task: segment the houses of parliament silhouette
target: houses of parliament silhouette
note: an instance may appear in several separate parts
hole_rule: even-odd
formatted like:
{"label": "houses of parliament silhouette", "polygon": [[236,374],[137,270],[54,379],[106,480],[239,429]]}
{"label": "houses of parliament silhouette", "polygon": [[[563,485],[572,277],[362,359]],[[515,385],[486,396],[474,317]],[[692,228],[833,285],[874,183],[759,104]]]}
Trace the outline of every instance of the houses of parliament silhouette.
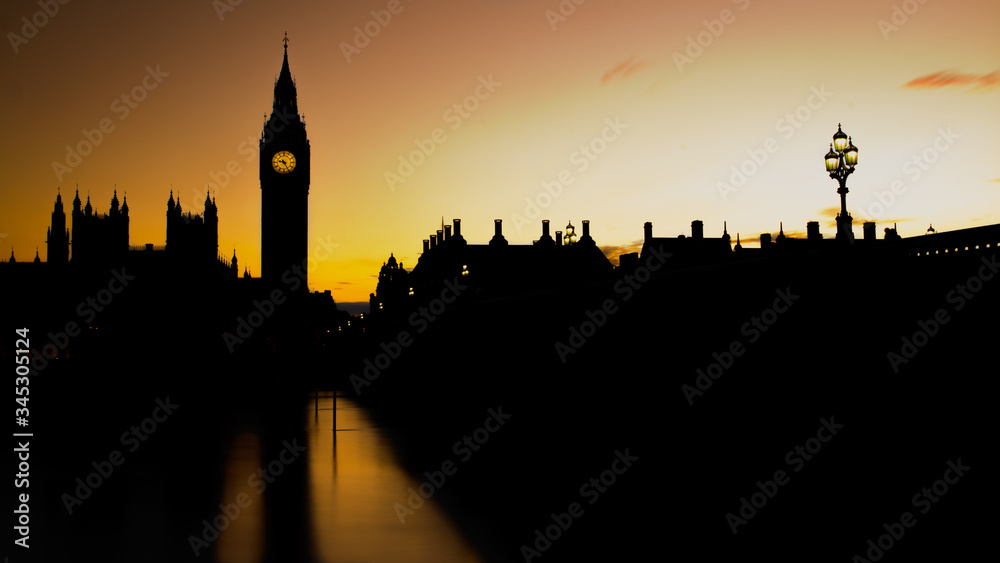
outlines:
{"label": "houses of parliament silhouette", "polygon": [[[231,260],[218,255],[218,207],[211,195],[206,195],[203,212],[199,215],[183,211],[180,199],[171,190],[166,206],[166,244],[162,248],[151,245],[129,246],[129,209],[126,198],[120,203],[115,188],[107,214],[96,213],[88,196],[83,207],[78,188],[72,204],[72,231],[66,228],[66,217],[61,192],[57,193],[46,241],[48,262],[53,265],[72,263],[75,268],[100,267],[124,263],[137,253],[162,253],[173,260],[177,267],[196,268],[202,273],[234,278],[240,274],[235,249]],[[308,234],[308,194],[310,179],[310,148],[304,122],[299,114],[296,87],[289,68],[286,36],[284,40],[284,57],[279,75],[275,82],[272,112],[264,124],[260,140],[261,234],[261,278],[273,284],[287,271],[298,265],[305,276]],[[248,269],[244,269],[244,278],[250,278]],[[300,287],[308,287],[304,276]],[[10,263],[16,262],[12,251]]]}
{"label": "houses of parliament silhouette", "polygon": [[[308,208],[311,163],[310,144],[298,107],[296,86],[289,68],[287,35],[281,69],[275,82],[272,109],[264,123],[259,144],[261,203],[261,272],[255,278],[245,266],[241,272],[235,247],[230,258],[219,254],[219,209],[212,195],[206,195],[202,212],[194,213],[171,188],[166,201],[165,245],[133,244],[129,236],[130,212],[126,194],[114,189],[107,213],[101,213],[89,194],[83,198],[77,188],[69,211],[58,189],[46,238],[47,262],[42,262],[36,250],[34,261],[18,261],[12,248],[9,260],[0,263],[0,276],[36,307],[30,318],[60,324],[59,316],[73,315],[74,305],[118,271],[135,278],[134,287],[119,298],[129,302],[129,308],[110,307],[88,323],[95,332],[162,315],[163,323],[177,330],[194,330],[209,349],[219,349],[220,342],[229,342],[228,353],[247,338],[233,336],[224,341],[219,335],[255,332],[256,344],[285,339],[284,349],[294,348],[296,339],[313,341],[345,322],[346,313],[337,311],[330,291],[309,293],[307,264]],[[253,304],[275,299],[284,303],[286,293],[292,304],[278,307],[266,327],[247,326],[248,315],[256,314]],[[153,340],[172,331],[162,328],[152,330]],[[86,339],[76,339],[77,348]]]}

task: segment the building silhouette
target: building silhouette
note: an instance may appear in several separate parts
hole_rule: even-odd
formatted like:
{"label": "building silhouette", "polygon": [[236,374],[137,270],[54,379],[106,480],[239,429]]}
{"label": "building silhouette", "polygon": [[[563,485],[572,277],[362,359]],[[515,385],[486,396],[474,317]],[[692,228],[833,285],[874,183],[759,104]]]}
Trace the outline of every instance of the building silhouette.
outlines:
{"label": "building silhouette", "polygon": [[271,284],[277,284],[286,272],[298,265],[304,273],[308,244],[308,195],[310,180],[310,147],[303,119],[298,112],[296,86],[290,72],[288,58],[288,39],[285,35],[284,56],[280,73],[275,83],[272,112],[264,125],[260,141],[261,231],[262,248],[261,255],[262,279]]}
{"label": "building silhouette", "polygon": [[[111,262],[121,262],[129,250],[129,210],[127,202],[120,206],[116,189],[111,200],[108,214],[95,213],[88,194],[86,204],[82,209],[78,189],[73,201],[72,220],[72,247],[71,260],[82,263]],[[61,197],[58,193],[50,232],[63,228],[64,220],[61,214]]]}
{"label": "building silhouette", "polygon": [[219,257],[218,248],[218,209],[214,200],[207,195],[204,204],[204,212],[200,214],[184,213],[179,198],[175,202],[172,189],[167,204],[166,251],[176,256],[181,256],[202,263],[208,263]]}
{"label": "building silhouette", "polygon": [[47,259],[50,263],[59,264],[64,264],[68,262],[69,258],[70,233],[66,226],[66,216],[62,202],[61,193],[57,192],[57,196],[51,216],[51,226],[48,231],[46,240],[47,246]]}
{"label": "building silhouette", "polygon": [[469,244],[461,233],[461,219],[454,219],[451,225],[442,224],[440,229],[423,241],[423,250],[415,267],[409,272],[391,256],[379,272],[379,281],[375,292],[370,295],[370,313],[375,321],[406,315],[414,308],[434,297],[448,281],[457,281],[468,287],[465,295],[474,295],[479,299],[490,299],[540,291],[565,291],[568,284],[608,279],[614,268],[591,237],[589,220],[582,221],[582,233],[577,240],[572,223],[566,226],[567,238],[561,230],[552,237],[549,220],[542,220],[540,238],[528,245],[512,245],[504,238],[501,219],[494,220],[494,235],[487,244]]}

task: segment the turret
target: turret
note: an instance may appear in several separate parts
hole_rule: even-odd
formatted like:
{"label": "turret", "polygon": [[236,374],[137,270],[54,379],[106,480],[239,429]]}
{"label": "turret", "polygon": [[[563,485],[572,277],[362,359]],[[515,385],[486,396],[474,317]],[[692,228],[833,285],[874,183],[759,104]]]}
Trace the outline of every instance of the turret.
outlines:
{"label": "turret", "polygon": [[57,196],[51,216],[51,225],[48,230],[46,239],[47,247],[47,259],[48,263],[64,264],[68,262],[69,254],[69,232],[66,228],[66,217],[61,199],[61,195],[57,190]]}

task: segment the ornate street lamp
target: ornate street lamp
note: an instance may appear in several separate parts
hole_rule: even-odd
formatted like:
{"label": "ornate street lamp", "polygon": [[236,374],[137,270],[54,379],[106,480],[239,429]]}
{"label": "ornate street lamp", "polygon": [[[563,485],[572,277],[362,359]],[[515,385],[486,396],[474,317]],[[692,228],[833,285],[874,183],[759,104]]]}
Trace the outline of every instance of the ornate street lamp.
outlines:
{"label": "ornate street lamp", "polygon": [[847,177],[853,172],[857,164],[858,148],[854,146],[851,138],[842,131],[840,124],[838,124],[838,130],[834,135],[830,150],[824,157],[827,171],[832,179],[836,179],[839,184],[838,192],[841,198],[841,210],[836,219],[837,223],[837,240],[853,242],[854,238],[852,225],[853,219],[848,212],[846,206],[846,195],[848,191],[846,184]]}
{"label": "ornate street lamp", "polygon": [[575,234],[575,229],[570,221],[566,227],[565,231],[565,235],[563,241],[565,245],[572,245],[577,242],[578,238]]}

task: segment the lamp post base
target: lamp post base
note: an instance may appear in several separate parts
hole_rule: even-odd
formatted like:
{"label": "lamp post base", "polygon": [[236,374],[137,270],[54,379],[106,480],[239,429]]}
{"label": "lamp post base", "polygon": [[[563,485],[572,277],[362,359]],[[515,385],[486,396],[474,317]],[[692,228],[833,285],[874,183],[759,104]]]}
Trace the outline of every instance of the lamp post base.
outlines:
{"label": "lamp post base", "polygon": [[843,242],[854,243],[853,222],[853,218],[848,214],[846,215],[838,215],[836,219],[837,225],[837,230],[836,239]]}

